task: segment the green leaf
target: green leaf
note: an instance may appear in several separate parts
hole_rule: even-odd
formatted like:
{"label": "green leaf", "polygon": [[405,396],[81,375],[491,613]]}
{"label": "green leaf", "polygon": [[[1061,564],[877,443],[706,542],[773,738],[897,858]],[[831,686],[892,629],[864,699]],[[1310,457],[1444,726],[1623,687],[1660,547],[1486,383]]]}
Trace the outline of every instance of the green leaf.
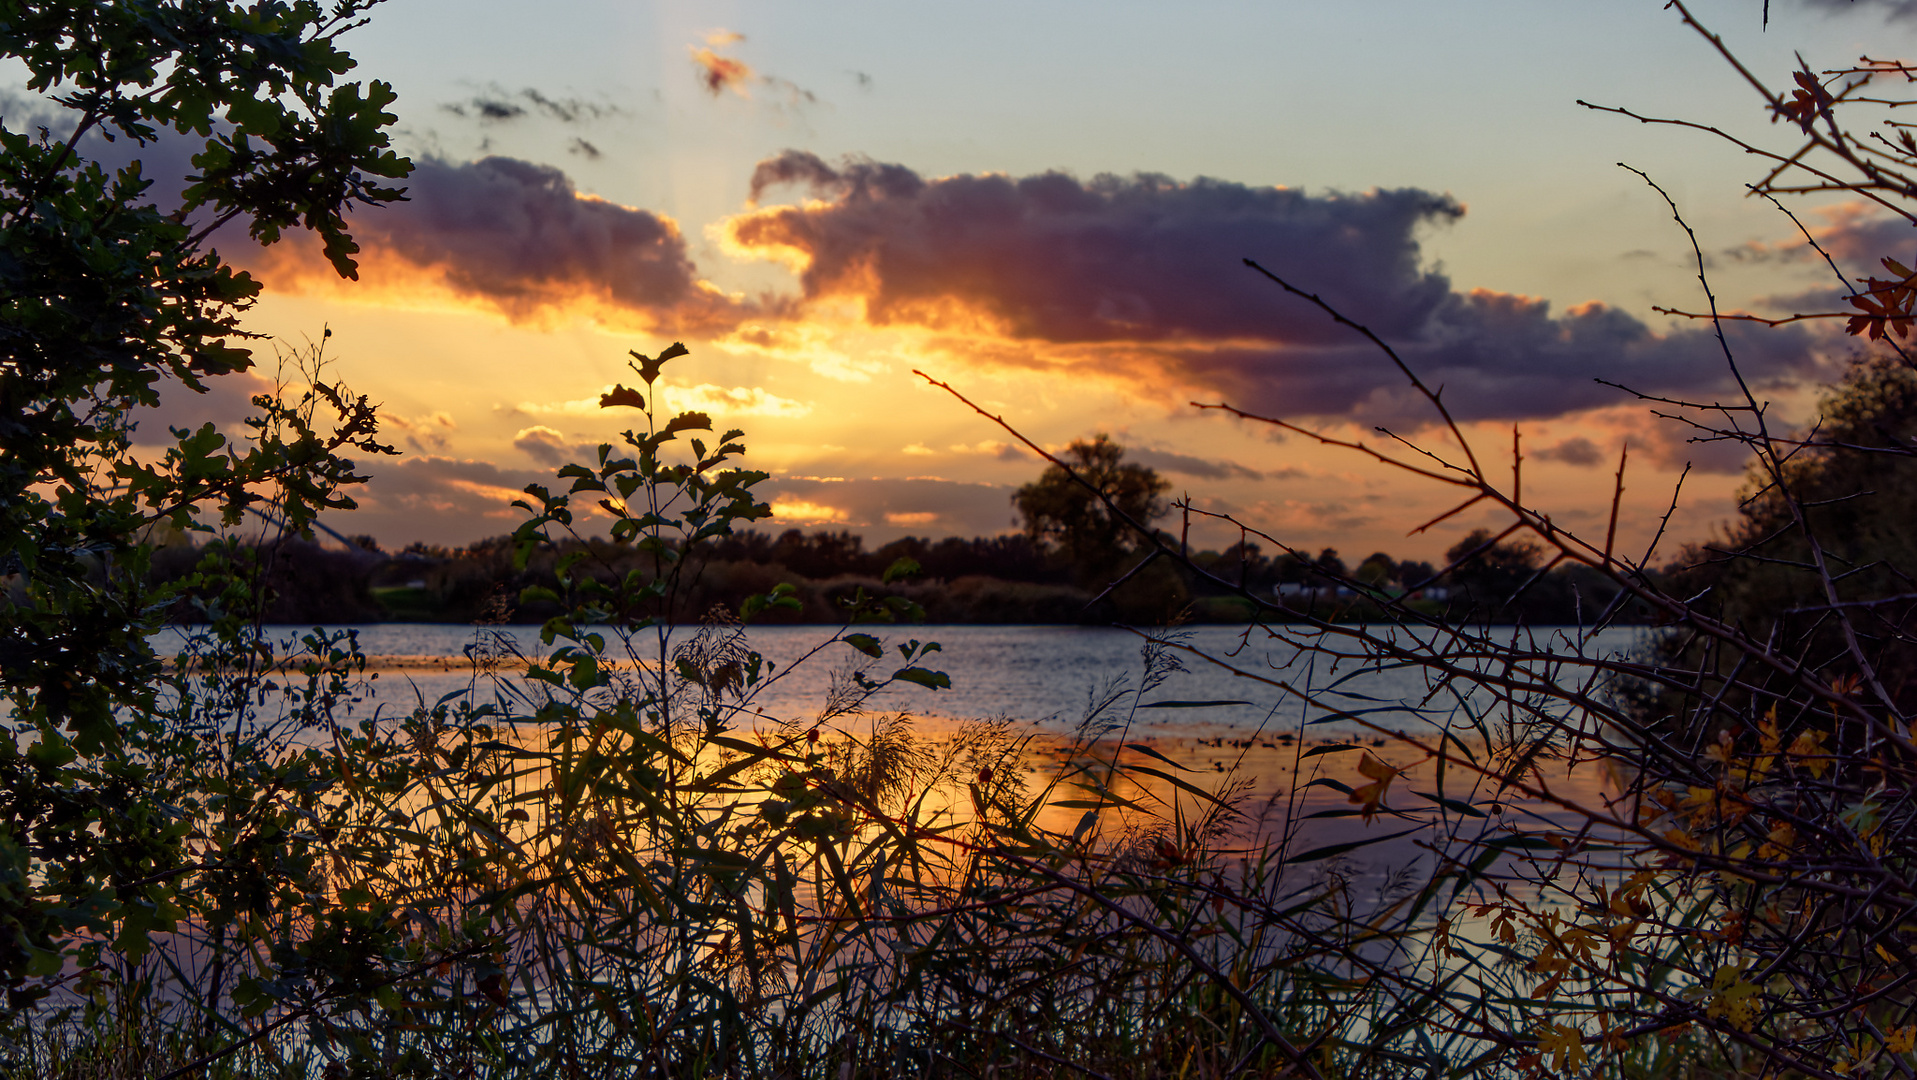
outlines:
{"label": "green leaf", "polygon": [[1361,840],[1322,846],[1284,860],[1286,865],[1325,859],[1375,844],[1412,834],[1421,830],[1421,826],[1381,836],[1372,837]]}
{"label": "green leaf", "polygon": [[658,377],[661,367],[666,361],[689,354],[689,350],[681,343],[675,342],[664,350],[655,358],[650,358],[636,351],[630,351],[630,355],[640,362],[635,368],[648,386],[652,385]]}
{"label": "green leaf", "polygon": [[1488,817],[1484,812],[1469,804],[1458,800],[1432,793],[1413,790],[1413,794],[1438,804],[1446,808],[1469,817],[1482,818]]}
{"label": "green leaf", "polygon": [[842,641],[868,656],[876,659],[883,657],[883,647],[880,641],[871,635],[860,633],[845,635]]}
{"label": "green leaf", "polygon": [[611,408],[625,406],[643,410],[645,406],[644,398],[638,391],[625,387],[621,384],[615,384],[613,390],[600,396],[599,404],[601,408]]}
{"label": "green leaf", "polygon": [[1125,748],[1141,753],[1165,763],[1183,771],[1194,771],[1171,759],[1147,745],[1140,743],[1126,743]]}
{"label": "green leaf", "polygon": [[1140,765],[1120,766],[1127,771],[1147,774],[1165,781],[1184,791],[1201,799],[1222,806],[1226,805],[1215,794],[1206,791],[1183,779],[1157,769]]}
{"label": "green leaf", "polygon": [[682,413],[672,418],[667,424],[662,433],[669,438],[681,431],[692,430],[712,430],[712,423],[707,413],[694,411]]}
{"label": "green leaf", "polygon": [[914,683],[934,690],[951,688],[951,680],[945,672],[934,671],[914,666],[900,669],[893,674],[892,679]]}
{"label": "green leaf", "polygon": [[882,582],[888,584],[900,579],[918,575],[921,571],[921,566],[917,561],[909,557],[900,557],[891,564],[884,572],[882,576]]}

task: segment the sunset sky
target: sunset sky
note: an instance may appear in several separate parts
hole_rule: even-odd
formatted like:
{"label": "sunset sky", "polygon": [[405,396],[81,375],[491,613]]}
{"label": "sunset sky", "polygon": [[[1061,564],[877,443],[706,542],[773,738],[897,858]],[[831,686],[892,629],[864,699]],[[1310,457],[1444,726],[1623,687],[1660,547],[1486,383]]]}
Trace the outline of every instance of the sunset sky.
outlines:
{"label": "sunset sky", "polygon": [[[357,214],[363,279],[342,284],[302,242],[262,251],[235,237],[220,249],[268,285],[249,323],[292,350],[330,326],[333,373],[381,403],[403,458],[378,462],[362,510],[327,523],[396,546],[417,540],[454,545],[512,530],[514,494],[631,422],[596,405],[628,358],[683,339],[693,354],[666,367],[665,402],[741,428],[783,526],[854,528],[869,537],[998,533],[1013,527],[1008,495],[1041,467],[999,430],[911,373],[946,379],[1047,447],[1107,431],[1204,508],[1231,513],[1297,547],[1433,558],[1479,519],[1407,538],[1444,494],[1342,453],[1189,406],[1219,400],[1352,436],[1376,425],[1429,440],[1431,416],[1377,352],[1241,266],[1255,257],[1393,340],[1501,462],[1517,423],[1527,444],[1526,489],[1561,524],[1600,531],[1620,445],[1631,443],[1625,535],[1642,548],[1686,460],[1696,467],[1681,499],[1687,539],[1729,516],[1742,465],[1593,378],[1693,400],[1725,393],[1725,366],[1702,325],[1676,325],[1650,308],[1702,304],[1687,241],[1658,196],[1617,161],[1645,170],[1675,197],[1710,258],[1712,283],[1726,307],[1775,312],[1828,303],[1833,284],[1785,217],[1742,193],[1759,163],[1703,133],[1650,126],[1579,107],[1577,99],[1710,123],[1776,147],[1790,142],[1730,67],[1658,0],[1423,0],[945,4],[553,0],[537,10],[496,0],[392,0],[346,40],[364,77],[391,80],[400,95],[398,145],[416,160],[408,204]],[[1771,85],[1787,84],[1797,50],[1816,68],[1917,51],[1909,3],[1776,0],[1765,32],[1758,0],[1698,0],[1693,11]],[[1849,345],[1821,329],[1736,334],[1740,360],[1785,420],[1803,420],[1816,382],[1840,370]],[[1850,205],[1807,202],[1795,208],[1859,277],[1909,242]],[[168,406],[166,420],[230,416],[239,382],[212,397]]]}

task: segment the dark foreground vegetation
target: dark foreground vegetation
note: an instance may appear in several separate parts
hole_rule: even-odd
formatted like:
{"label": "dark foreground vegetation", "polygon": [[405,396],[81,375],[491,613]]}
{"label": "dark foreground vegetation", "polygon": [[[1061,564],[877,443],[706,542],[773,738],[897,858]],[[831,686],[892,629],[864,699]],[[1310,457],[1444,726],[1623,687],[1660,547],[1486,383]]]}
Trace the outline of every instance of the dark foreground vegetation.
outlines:
{"label": "dark foreground vegetation", "polygon": [[[204,249],[204,219],[319,230],[342,274],[353,268],[341,208],[389,199],[408,165],[385,150],[384,86],[335,83],[351,67],[334,40],[365,6],[0,2],[0,46],[69,112],[71,139],[1,132],[0,303],[0,551],[12,580],[0,614],[0,665],[13,737],[0,744],[0,1054],[14,1077],[1350,1077],[1908,1077],[1917,1071],[1917,763],[1910,673],[1913,366],[1904,354],[1917,278],[1893,259],[1849,299],[1852,332],[1887,349],[1830,392],[1824,425],[1784,434],[1752,396],[1685,409],[1701,434],[1749,449],[1752,485],[1742,521],[1667,578],[1605,538],[1575,536],[1494,479],[1434,392],[1424,396],[1449,442],[1399,458],[1352,447],[1504,515],[1429,575],[1460,588],[1528,588],[1570,565],[1616,598],[1549,640],[1440,613],[1245,525],[1246,536],[1379,608],[1374,622],[1282,606],[1244,559],[1202,562],[1153,527],[1158,491],[1096,443],[1049,459],[1061,484],[1030,500],[1049,544],[1088,514],[1114,573],[1135,584],[1157,573],[1249,612],[1243,650],[1199,657],[1172,628],[1146,633],[1128,682],[1097,671],[1083,723],[1035,768],[1015,725],[986,718],[936,742],[865,706],[882,686],[940,692],[939,647],[905,626],[928,613],[899,589],[938,556],[903,552],[840,600],[813,659],[836,669],[825,699],[796,716],[762,710],[779,672],[750,651],[743,624],[807,611],[797,580],[706,608],[709,566],[795,566],[699,554],[780,544],[746,531],[767,516],[738,434],[660,404],[657,374],[686,350],[634,356],[638,385],[607,396],[635,419],[623,446],[526,492],[527,523],[497,550],[516,574],[551,563],[506,603],[550,610],[536,657],[476,630],[472,691],[371,717],[350,708],[365,665],[350,635],[277,641],[262,632],[315,515],[351,504],[352,457],[381,452],[375,412],[307,358],[304,381],[262,399],[250,439],[184,430],[164,461],[134,461],[127,418],[168,377],[191,388],[247,365],[234,324],[256,290]],[[1299,651],[1324,665],[1327,681],[1282,681],[1300,713],[1371,730],[1366,743],[1313,743],[1290,792],[1263,806],[1125,736],[1136,710],[1209,706],[1157,696],[1173,664],[1216,663],[1261,680]],[[1759,193],[1788,192],[1795,168],[1899,208],[1917,187],[1917,140],[1857,142],[1840,120],[1910,73],[1868,61],[1760,93],[1790,144]],[[140,174],[88,167],[80,137],[98,127],[138,141],[167,128],[202,151],[183,212],[148,204]],[[161,537],[232,529],[258,510],[284,526],[272,543],[202,548],[184,573]],[[1653,656],[1597,654],[1588,642],[1632,604],[1666,627]],[[146,635],[183,604],[206,620],[179,661],[154,656]],[[1378,669],[1421,674],[1418,693],[1388,702],[1347,693],[1350,674]],[[1415,392],[1425,385],[1356,319],[1267,274],[1379,348]],[[614,508],[607,544],[574,535],[575,501]],[[1336,843],[1306,839],[1325,823],[1353,827]],[[1592,766],[1612,777],[1600,792],[1574,780]],[[797,538],[795,553],[850,542]]]}

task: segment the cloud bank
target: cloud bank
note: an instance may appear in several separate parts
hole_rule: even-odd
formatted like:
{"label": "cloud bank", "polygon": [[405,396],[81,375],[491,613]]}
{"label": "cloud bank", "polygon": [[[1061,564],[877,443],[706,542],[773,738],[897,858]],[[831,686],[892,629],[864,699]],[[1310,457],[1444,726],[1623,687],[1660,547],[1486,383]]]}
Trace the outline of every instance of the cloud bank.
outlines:
{"label": "cloud bank", "polygon": [[[350,229],[362,249],[362,275],[374,288],[409,278],[491,307],[513,318],[526,318],[553,308],[590,306],[631,316],[662,332],[687,335],[721,332],[759,309],[751,302],[726,294],[700,278],[677,224],[667,217],[580,193],[561,169],[496,155],[461,165],[426,157],[406,181],[408,201],[355,213]],[[277,285],[329,278],[332,273],[312,244],[293,239],[245,259]]]}
{"label": "cloud bank", "polygon": [[[425,286],[521,319],[564,311],[631,320],[650,332],[698,338],[847,328],[916,330],[924,350],[965,361],[1113,380],[1166,403],[1222,399],[1257,413],[1415,427],[1435,416],[1373,345],[1242,265],[1247,256],[1378,332],[1464,420],[1537,420],[1630,400],[1600,379],[1654,395],[1706,401],[1732,389],[1727,366],[1708,327],[1687,325],[1661,333],[1624,311],[1594,303],[1559,311],[1542,299],[1459,287],[1425,260],[1419,237],[1465,214],[1456,198],[1413,188],[1321,194],[1202,178],[1183,183],[1163,176],[968,175],[928,178],[902,165],[854,159],[832,164],[810,153],[790,151],[759,163],[752,178],[753,206],[716,227],[727,253],[789,265],[798,281],[794,295],[733,296],[706,282],[672,219],[581,193],[561,169],[498,156],[461,164],[426,158],[409,181],[409,202],[358,213],[353,225],[374,290]],[[1763,388],[1823,374],[1813,330],[1729,327],[1744,377]],[[246,260],[275,285],[332,275],[313,250],[288,242]],[[804,407],[769,399],[712,403],[796,416]],[[758,200],[795,193],[803,202],[762,206]]]}
{"label": "cloud bank", "polygon": [[[1593,303],[1555,314],[1546,301],[1481,290],[1461,292],[1441,273],[1423,266],[1418,231],[1459,219],[1465,209],[1451,197],[1413,189],[1322,195],[1201,178],[1184,184],[1162,176],[966,175],[928,179],[903,166],[853,159],[835,166],[809,153],[790,151],[757,166],[753,197],[794,186],[810,197],[801,204],[758,208],[727,221],[724,234],[733,253],[779,261],[796,270],[805,302],[853,301],[871,326],[913,326],[945,334],[951,349],[982,361],[1081,370],[1128,379],[1145,392],[1218,394],[1255,411],[1397,423],[1428,421],[1430,414],[1376,349],[1241,264],[1250,257],[1381,334],[1464,419],[1536,419],[1616,402],[1620,392],[1594,383],[1600,377],[1651,394],[1707,396],[1729,388],[1728,371],[1710,333],[1700,328],[1660,334],[1625,312]],[[1738,332],[1734,343],[1747,378],[1783,381],[1808,372],[1817,362],[1802,331]]]}

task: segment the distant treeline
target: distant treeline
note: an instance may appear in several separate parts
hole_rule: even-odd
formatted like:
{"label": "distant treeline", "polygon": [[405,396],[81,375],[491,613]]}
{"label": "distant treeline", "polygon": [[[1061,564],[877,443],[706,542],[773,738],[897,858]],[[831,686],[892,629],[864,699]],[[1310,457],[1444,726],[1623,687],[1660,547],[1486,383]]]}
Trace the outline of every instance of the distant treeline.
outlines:
{"label": "distant treeline", "polygon": [[[1558,624],[1592,620],[1612,604],[1616,588],[1578,566],[1538,573],[1538,551],[1519,544],[1491,544],[1486,533],[1469,536],[1446,554],[1449,562],[1470,554],[1465,564],[1442,576],[1431,563],[1375,553],[1353,566],[1330,548],[1311,558],[1284,552],[1274,558],[1250,544],[1196,554],[1195,563],[1229,587],[1164,562],[1123,568],[1124,582],[1114,589],[1026,535],[938,539],[905,537],[870,550],[855,532],[792,530],[775,535],[749,530],[685,553],[697,569],[667,602],[679,618],[691,620],[720,605],[736,610],[747,597],[789,584],[800,609],[768,612],[761,621],[836,624],[856,596],[901,596],[923,607],[928,621],[944,623],[1160,623],[1179,615],[1200,622],[1247,622],[1255,609],[1232,585],[1298,613],[1356,621],[1380,614],[1371,596],[1408,596],[1413,607],[1439,618]],[[599,539],[542,545],[517,569],[510,537],[494,537],[458,549],[418,544],[387,554],[368,536],[345,548],[295,540],[268,548],[179,545],[158,550],[151,569],[155,581],[183,581],[188,595],[170,610],[176,622],[202,622],[240,563],[257,563],[265,621],[293,623],[436,622],[539,622],[561,611],[551,600],[521,598],[534,587],[565,595],[561,566],[572,581],[621,579],[633,572],[650,577],[653,557],[629,546]],[[918,572],[887,584],[882,578],[903,558],[918,564]]]}

